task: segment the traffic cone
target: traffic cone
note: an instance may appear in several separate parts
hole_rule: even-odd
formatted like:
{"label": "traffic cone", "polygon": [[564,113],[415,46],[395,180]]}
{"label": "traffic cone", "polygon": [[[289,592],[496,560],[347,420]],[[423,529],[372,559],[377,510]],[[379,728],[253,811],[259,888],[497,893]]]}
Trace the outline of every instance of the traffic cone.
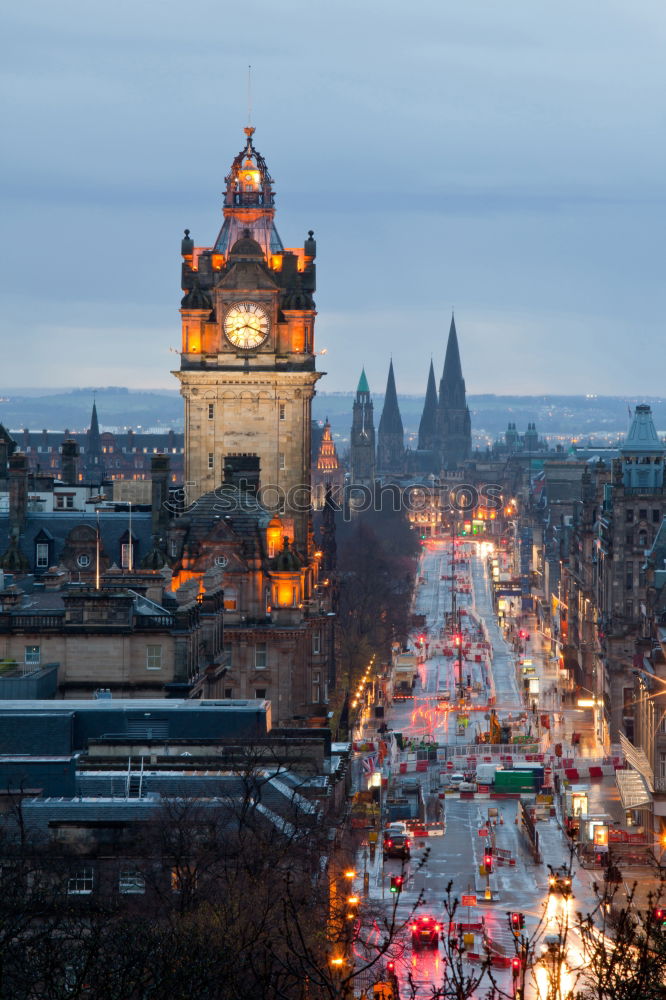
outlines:
{"label": "traffic cone", "polygon": [[500,825],[504,825],[504,820],[502,815],[500,813],[500,817],[499,819]]}

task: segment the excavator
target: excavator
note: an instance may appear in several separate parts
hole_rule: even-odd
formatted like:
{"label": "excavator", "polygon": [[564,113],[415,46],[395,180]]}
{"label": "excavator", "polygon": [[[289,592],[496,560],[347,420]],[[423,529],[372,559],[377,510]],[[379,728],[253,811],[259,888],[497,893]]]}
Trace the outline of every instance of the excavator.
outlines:
{"label": "excavator", "polygon": [[489,733],[489,743],[492,745],[499,745],[502,741],[502,736],[501,727],[494,708],[490,710]]}
{"label": "excavator", "polygon": [[495,710],[491,709],[489,715],[489,730],[478,734],[479,743],[498,745],[502,743],[504,734],[502,731],[503,728],[499,721]]}

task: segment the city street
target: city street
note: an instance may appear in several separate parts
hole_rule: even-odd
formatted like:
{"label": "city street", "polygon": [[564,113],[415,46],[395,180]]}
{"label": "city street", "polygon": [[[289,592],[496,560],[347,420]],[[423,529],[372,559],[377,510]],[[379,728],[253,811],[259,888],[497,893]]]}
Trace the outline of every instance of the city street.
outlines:
{"label": "city street", "polygon": [[[391,902],[390,876],[403,873],[405,880],[397,911],[405,922],[413,913],[428,914],[445,927],[444,899],[450,882],[453,898],[471,897],[476,905],[458,907],[454,921],[475,929],[465,943],[465,953],[484,955],[484,942],[489,942],[498,961],[493,974],[507,991],[513,987],[511,968],[502,968],[516,951],[506,911],[519,911],[525,917],[525,936],[556,934],[574,913],[592,911],[595,902],[589,874],[574,864],[573,899],[549,894],[549,866],[558,867],[569,862],[568,846],[557,816],[547,816],[537,823],[542,860],[536,863],[519,823],[517,798],[465,797],[448,787],[444,764],[419,773],[391,776],[392,792],[399,796],[420,781],[423,789],[424,817],[429,821],[443,820],[439,827],[421,823],[426,835],[413,834],[411,860],[404,862],[393,859],[382,862],[380,850],[370,867],[370,895]],[[413,635],[413,649],[421,654],[413,698],[394,702],[385,718],[388,728],[400,733],[406,746],[434,744],[461,747],[478,742],[479,734],[488,728],[489,705],[494,703],[500,723],[516,723],[529,728],[532,720],[519,695],[513,650],[504,638],[494,614],[486,559],[488,548],[482,543],[456,544],[455,567],[451,566],[451,542],[430,541],[423,550],[413,608],[415,614],[425,615],[426,625]],[[442,980],[444,947],[441,943],[437,952],[412,949],[407,930],[395,948],[396,971],[405,991],[410,975],[425,995]],[[461,675],[446,627],[452,604],[452,575],[456,586],[455,604],[465,642],[482,634],[492,648],[491,658],[470,654],[463,660],[462,683],[464,703],[455,700],[461,688]],[[537,998],[547,976],[541,967],[534,981],[528,976],[526,998]],[[579,943],[571,932],[568,938],[569,962],[574,966],[581,961]],[[487,843],[494,846],[492,875],[480,875]],[[444,691],[450,700],[440,700]]]}

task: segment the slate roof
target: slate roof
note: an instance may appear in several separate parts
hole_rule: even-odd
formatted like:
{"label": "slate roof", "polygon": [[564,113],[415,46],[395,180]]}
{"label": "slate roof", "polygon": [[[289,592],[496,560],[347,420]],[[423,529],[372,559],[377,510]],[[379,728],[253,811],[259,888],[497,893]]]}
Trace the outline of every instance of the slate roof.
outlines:
{"label": "slate roof", "polygon": [[190,547],[205,540],[216,525],[220,525],[222,531],[226,527],[230,539],[239,538],[249,541],[254,539],[260,546],[263,533],[272,516],[258,503],[254,494],[240,491],[235,486],[223,485],[213,491],[202,495],[187,514],[179,520],[179,525],[188,525],[186,546]]}
{"label": "slate roof", "polygon": [[638,452],[653,453],[664,453],[664,445],[657,435],[653,420],[650,406],[643,404],[637,406],[628,434],[620,450],[622,454],[630,454]]}
{"label": "slate roof", "polygon": [[[91,509],[90,513],[82,512],[28,513],[20,537],[20,547],[30,564],[30,571],[35,572],[36,545],[37,537],[43,531],[51,545],[49,563],[56,566],[60,563],[69,533],[77,526],[86,525],[95,530],[97,521],[96,513]],[[112,563],[121,564],[121,541],[130,528],[127,512],[101,511],[99,519],[103,553]],[[152,513],[132,511],[132,535],[135,541],[135,559],[137,563],[152,547]],[[8,514],[0,514],[0,555],[7,550],[10,538],[10,523]]]}

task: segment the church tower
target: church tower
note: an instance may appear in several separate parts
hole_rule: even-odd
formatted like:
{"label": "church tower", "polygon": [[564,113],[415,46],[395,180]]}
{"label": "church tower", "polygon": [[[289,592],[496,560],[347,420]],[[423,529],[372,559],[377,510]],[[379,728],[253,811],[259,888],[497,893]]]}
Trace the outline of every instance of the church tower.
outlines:
{"label": "church tower", "polygon": [[405,472],[404,432],[398,402],[392,359],[389,368],[385,398],[378,430],[377,449],[377,468],[380,475],[399,475]]}
{"label": "church tower", "polygon": [[309,554],[311,517],[307,502],[311,468],[311,403],[320,374],[315,371],[314,330],[316,312],[314,300],[316,244],[311,231],[302,248],[285,249],[276,229],[273,183],[264,158],[253,146],[254,128],[247,127],[245,146],[233,161],[226,182],[221,229],[212,247],[195,247],[187,229],[182,244],[182,344],[180,368],[176,373],[185,402],[185,474],[188,503],[217,488],[224,480],[225,459],[242,454],[259,460],[260,499],[280,511],[284,525],[292,530],[295,549],[303,555]]}
{"label": "church tower", "polygon": [[471,456],[471,423],[469,410],[466,403],[466,395],[465,382],[463,377],[455,321],[452,316],[446,351],[443,373],[440,384],[438,414],[438,442],[443,468],[448,469],[455,468]]}
{"label": "church tower", "polygon": [[366,374],[363,368],[358,384],[356,396],[353,406],[353,419],[351,431],[350,458],[351,485],[364,485],[373,490],[375,478],[375,435],[373,413],[373,406]]}

